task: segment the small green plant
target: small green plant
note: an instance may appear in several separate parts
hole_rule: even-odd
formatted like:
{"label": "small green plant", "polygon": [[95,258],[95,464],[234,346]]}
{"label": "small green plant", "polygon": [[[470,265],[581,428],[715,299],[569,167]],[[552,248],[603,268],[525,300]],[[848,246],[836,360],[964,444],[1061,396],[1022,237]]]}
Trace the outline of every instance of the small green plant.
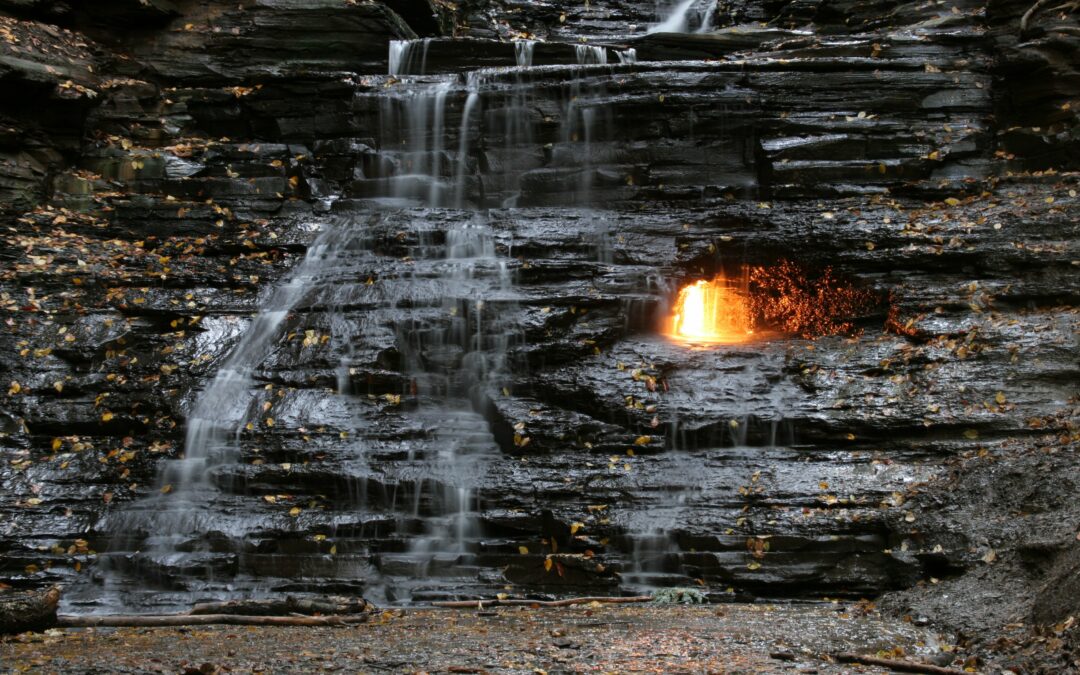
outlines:
{"label": "small green plant", "polygon": [[703,604],[707,601],[704,593],[698,590],[689,588],[663,588],[655,591],[651,594],[652,602],[658,604]]}

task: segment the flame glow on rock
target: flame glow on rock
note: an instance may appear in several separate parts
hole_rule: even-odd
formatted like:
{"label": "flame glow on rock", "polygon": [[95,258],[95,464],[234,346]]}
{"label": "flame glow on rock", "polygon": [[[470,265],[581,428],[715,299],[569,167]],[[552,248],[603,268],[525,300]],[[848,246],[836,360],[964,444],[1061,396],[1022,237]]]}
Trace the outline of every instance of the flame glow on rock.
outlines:
{"label": "flame glow on rock", "polygon": [[670,324],[669,336],[680,341],[711,344],[735,344],[749,341],[753,334],[753,323],[747,298],[722,277],[717,277],[711,281],[700,280],[686,286],[680,290]]}

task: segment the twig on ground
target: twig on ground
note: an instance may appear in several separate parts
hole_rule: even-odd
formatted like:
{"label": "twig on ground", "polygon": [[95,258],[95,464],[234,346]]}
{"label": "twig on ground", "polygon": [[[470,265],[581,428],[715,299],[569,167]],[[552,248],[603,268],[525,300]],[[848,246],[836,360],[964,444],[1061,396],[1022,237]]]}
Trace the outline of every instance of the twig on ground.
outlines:
{"label": "twig on ground", "polygon": [[480,609],[499,606],[554,607],[560,607],[583,604],[600,603],[615,604],[638,603],[648,602],[652,600],[652,596],[612,597],[600,596],[602,597],[582,597],[551,601],[512,599],[498,599],[471,601],[440,601],[431,603],[434,607],[451,608]]}
{"label": "twig on ground", "polygon": [[935,665],[867,656],[851,653],[838,653],[833,656],[838,661],[844,663],[854,663],[877,666],[903,672],[919,673],[937,675],[965,675],[965,671]]}

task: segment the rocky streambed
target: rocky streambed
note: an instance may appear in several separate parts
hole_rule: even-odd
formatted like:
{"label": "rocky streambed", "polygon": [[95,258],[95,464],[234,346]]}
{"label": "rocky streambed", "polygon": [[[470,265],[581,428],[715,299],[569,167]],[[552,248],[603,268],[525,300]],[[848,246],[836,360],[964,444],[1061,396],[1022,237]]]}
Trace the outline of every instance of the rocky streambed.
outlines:
{"label": "rocky streambed", "polygon": [[[1008,626],[1050,626],[1051,657],[1064,652],[1076,607],[1053,592],[1074,577],[1076,556],[1077,230],[1076,10],[1016,3],[698,3],[676,33],[648,31],[670,7],[650,3],[374,2],[116,2],[89,13],[56,2],[0,3],[0,207],[4,215],[0,415],[0,575],[15,588],[63,584],[67,612],[166,611],[207,599],[313,593],[362,594],[387,606],[453,598],[635,593],[671,586],[697,587],[712,601],[886,597],[900,613],[937,620],[970,641]],[[664,335],[681,286],[722,273],[769,297],[773,311],[746,342],[703,347]]]}
{"label": "rocky streambed", "polygon": [[[56,672],[310,672],[314,671],[467,672],[535,673],[537,669],[564,672],[625,672],[782,671],[832,673],[852,672],[852,666],[833,661],[830,654],[869,647],[894,654],[905,653],[926,661],[941,660],[953,647],[925,629],[865,616],[856,609],[842,606],[796,607],[737,605],[722,609],[697,607],[616,609],[579,607],[564,611],[506,610],[461,613],[443,610],[389,611],[366,625],[338,628],[303,628],[207,627],[196,629],[98,629],[28,635],[0,644],[0,654],[12,668]],[[890,672],[884,669],[860,666],[860,672]]]}

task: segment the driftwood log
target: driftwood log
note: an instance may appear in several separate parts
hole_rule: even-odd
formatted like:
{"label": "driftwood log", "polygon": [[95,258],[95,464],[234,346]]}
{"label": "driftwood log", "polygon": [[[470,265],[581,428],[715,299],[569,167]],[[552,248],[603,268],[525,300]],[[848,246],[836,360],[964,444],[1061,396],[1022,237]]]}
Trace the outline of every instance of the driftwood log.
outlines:
{"label": "driftwood log", "polygon": [[432,606],[446,608],[486,608],[502,606],[553,607],[562,607],[574,605],[597,603],[616,604],[639,603],[648,602],[654,599],[650,596],[614,597],[601,596],[599,597],[582,597],[551,601],[545,601],[521,599],[499,599],[468,601],[445,601],[433,602]]}
{"label": "driftwood log", "polygon": [[60,597],[60,588],[54,587],[48,590],[28,591],[12,591],[0,593],[0,634],[14,633],[46,629],[55,625],[57,620],[57,608]]}
{"label": "driftwood log", "polygon": [[265,616],[314,615],[355,615],[373,611],[374,606],[362,598],[342,597],[297,598],[292,596],[288,596],[283,599],[253,600],[241,600],[196,604],[188,613],[192,615],[226,615]]}
{"label": "driftwood log", "polygon": [[929,664],[881,658],[850,653],[838,653],[833,656],[838,661],[844,663],[853,663],[876,666],[890,669],[901,672],[920,673],[935,675],[966,675],[965,671]]}

